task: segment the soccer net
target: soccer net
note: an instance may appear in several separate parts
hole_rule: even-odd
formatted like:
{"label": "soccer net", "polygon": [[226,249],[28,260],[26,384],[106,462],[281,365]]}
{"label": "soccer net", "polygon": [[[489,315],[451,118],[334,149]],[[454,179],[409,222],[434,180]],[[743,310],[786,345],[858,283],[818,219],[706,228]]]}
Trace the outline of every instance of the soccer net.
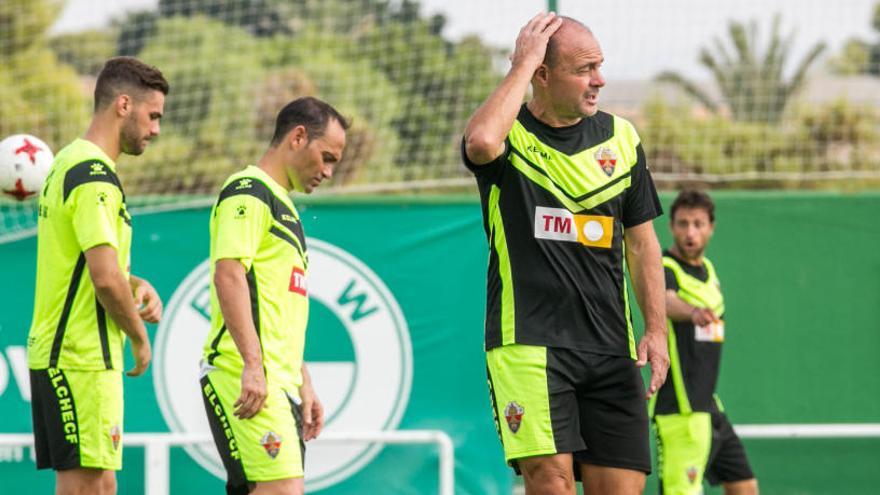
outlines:
{"label": "soccer net", "polygon": [[[484,2],[425,0],[5,0],[0,3],[0,138],[22,132],[40,137],[56,152],[87,126],[95,77],[106,57],[131,54],[161,68],[172,85],[160,136],[141,157],[122,157],[119,170],[134,207],[173,207],[209,199],[227,175],[258,158],[271,134],[276,112],[287,100],[310,94],[329,100],[354,121],[345,155],[324,194],[425,190],[473,187],[459,160],[459,143],[467,118],[504,75],[519,26],[548,4],[543,0]],[[666,188],[688,180],[738,187],[786,187],[878,184],[880,173],[877,103],[880,99],[880,19],[871,0],[847,2],[832,9],[818,0],[750,0],[716,3],[710,10],[700,1],[601,0],[589,3],[561,0],[558,10],[588,23],[604,45],[608,84],[600,97],[604,108],[634,120],[640,132],[656,179]],[[35,226],[35,201],[17,202],[4,198],[0,204],[0,240],[26,234]]]}

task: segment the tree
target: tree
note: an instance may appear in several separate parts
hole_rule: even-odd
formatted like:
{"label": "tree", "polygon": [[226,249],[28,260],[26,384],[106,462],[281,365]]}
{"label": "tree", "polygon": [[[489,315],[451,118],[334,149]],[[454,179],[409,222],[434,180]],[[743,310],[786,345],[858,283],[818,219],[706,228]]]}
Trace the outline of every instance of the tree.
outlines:
{"label": "tree", "polygon": [[838,55],[834,57],[831,64],[836,73],[847,75],[858,74],[868,74],[880,76],[880,3],[875,5],[871,23],[872,27],[875,32],[874,41],[868,41],[858,38],[852,38],[848,40]]}
{"label": "tree", "polygon": [[47,32],[60,12],[63,3],[59,0],[1,0],[0,5],[0,48],[0,137],[15,133],[30,133],[40,137],[56,150],[81,131],[87,119],[87,106],[80,83],[74,70],[69,66],[60,62],[49,46]]}
{"label": "tree", "polygon": [[[767,47],[761,52],[758,47],[758,25],[753,21],[747,25],[735,21],[729,22],[728,33],[733,54],[720,37],[716,37],[712,47],[701,48],[698,62],[709,71],[720,92],[723,101],[735,120],[742,121],[775,123],[779,121],[788,103],[804,84],[809,68],[827,47],[824,42],[816,43],[795,67],[791,77],[787,79],[784,74],[785,65],[791,54],[794,38],[793,33],[783,38],[780,32],[780,15],[774,17]],[[699,86],[678,73],[669,71],[659,74],[658,80],[679,86],[685,93],[694,98],[715,114],[719,111],[719,105]]]}

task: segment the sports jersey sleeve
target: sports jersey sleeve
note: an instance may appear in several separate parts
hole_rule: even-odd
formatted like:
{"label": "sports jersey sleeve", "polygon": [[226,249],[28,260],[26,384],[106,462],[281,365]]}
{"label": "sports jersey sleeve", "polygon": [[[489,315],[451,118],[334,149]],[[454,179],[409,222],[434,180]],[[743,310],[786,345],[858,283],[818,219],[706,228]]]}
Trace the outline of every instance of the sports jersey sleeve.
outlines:
{"label": "sports jersey sleeve", "polygon": [[215,210],[215,216],[214,249],[212,255],[212,262],[216,263],[219,259],[237,259],[244,265],[246,270],[250,270],[261,242],[271,227],[272,217],[267,205],[258,198],[243,194],[228,197],[220,201]]}
{"label": "sports jersey sleeve", "polygon": [[673,270],[667,267],[664,267],[664,271],[666,283],[666,289],[668,290],[679,291],[679,286]]}
{"label": "sports jersey sleeve", "polygon": [[631,185],[627,190],[624,200],[622,221],[625,228],[629,228],[653,219],[662,214],[662,207],[652,178],[647,166],[644,152],[641,144],[636,145],[637,161],[632,169]]}
{"label": "sports jersey sleeve", "polygon": [[112,183],[106,182],[88,182],[77,186],[71,192],[68,198],[67,203],[71,216],[73,228],[78,244],[83,252],[100,245],[109,245],[118,250],[119,246],[117,227],[123,199],[120,189]]}
{"label": "sports jersey sleeve", "polygon": [[498,175],[503,168],[508,162],[507,158],[510,147],[510,141],[506,138],[504,142],[504,151],[494,160],[485,164],[477,164],[471,161],[467,155],[465,138],[463,136],[461,146],[461,154],[463,162],[468,169],[476,176],[480,178],[492,178]]}

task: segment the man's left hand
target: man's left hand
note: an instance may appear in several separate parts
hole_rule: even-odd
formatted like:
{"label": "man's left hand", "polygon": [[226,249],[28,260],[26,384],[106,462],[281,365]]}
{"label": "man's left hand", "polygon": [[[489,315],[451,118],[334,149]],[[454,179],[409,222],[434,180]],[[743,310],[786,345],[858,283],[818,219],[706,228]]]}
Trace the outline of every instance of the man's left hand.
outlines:
{"label": "man's left hand", "polygon": [[669,360],[666,335],[665,332],[657,331],[646,331],[638,346],[638,360],[636,364],[640,369],[650,362],[651,368],[651,375],[646,397],[650,398],[658,391],[665,381],[669,366]]}
{"label": "man's left hand", "polygon": [[323,429],[324,421],[324,412],[322,404],[315,393],[310,380],[303,383],[299,390],[302,401],[303,421],[303,441],[309,441],[318,437]]}
{"label": "man's left hand", "polygon": [[135,277],[131,277],[131,282],[135,304],[139,312],[140,317],[146,322],[151,323],[158,323],[162,317],[163,309],[163,304],[156,290],[150,283],[143,279]]}

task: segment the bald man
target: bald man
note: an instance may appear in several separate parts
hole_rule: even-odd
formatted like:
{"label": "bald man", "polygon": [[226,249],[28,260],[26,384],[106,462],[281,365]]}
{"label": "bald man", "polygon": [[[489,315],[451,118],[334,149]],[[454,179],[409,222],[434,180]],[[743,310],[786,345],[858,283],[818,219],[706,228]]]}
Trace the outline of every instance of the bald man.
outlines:
{"label": "bald man", "polygon": [[[604,59],[599,43],[587,27],[575,20],[550,13],[537,15],[519,33],[509,73],[468,122],[462,145],[463,162],[474,173],[480,191],[489,252],[485,341],[490,394],[506,460],[524,478],[527,494],[574,494],[576,480],[581,479],[588,494],[639,494],[644,490],[645,476],[651,470],[646,396],[654,394],[665,380],[668,364],[661,252],[651,221],[662,212],[637,133],[629,121],[598,110],[598,95],[605,82],[599,70]],[[631,319],[625,268],[629,271],[637,301],[645,318],[645,334],[637,346]],[[652,364],[647,394],[638,368]],[[522,104],[531,83],[533,98]]]}

